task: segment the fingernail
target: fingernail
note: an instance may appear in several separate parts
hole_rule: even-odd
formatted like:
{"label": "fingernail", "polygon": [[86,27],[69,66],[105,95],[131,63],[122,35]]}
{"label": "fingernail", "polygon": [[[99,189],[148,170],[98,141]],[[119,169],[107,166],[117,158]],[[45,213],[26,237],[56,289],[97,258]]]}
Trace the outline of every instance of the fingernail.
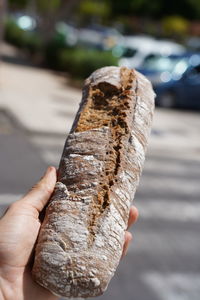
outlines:
{"label": "fingernail", "polygon": [[47,175],[53,171],[54,169],[54,167],[53,166],[49,166],[46,171],[45,174],[46,175]]}

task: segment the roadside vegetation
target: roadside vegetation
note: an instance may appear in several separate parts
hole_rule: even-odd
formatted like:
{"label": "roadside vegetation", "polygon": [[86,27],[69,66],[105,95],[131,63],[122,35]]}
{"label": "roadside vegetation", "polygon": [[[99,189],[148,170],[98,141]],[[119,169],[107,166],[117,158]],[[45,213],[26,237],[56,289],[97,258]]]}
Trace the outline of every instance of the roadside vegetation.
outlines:
{"label": "roadside vegetation", "polygon": [[[104,0],[100,1],[94,0],[53,0],[49,1],[45,0],[4,0],[7,4],[7,15],[4,22],[4,37],[7,42],[16,46],[27,54],[35,63],[57,70],[67,72],[71,77],[79,79],[84,78],[94,70],[105,65],[117,65],[120,58],[123,52],[118,45],[120,38],[126,35],[143,34],[150,35],[157,38],[171,38],[176,41],[183,44],[188,35],[191,33],[191,24],[193,24],[200,18],[200,11],[199,0],[178,0],[172,4],[163,0],[157,0],[150,2],[147,0],[136,0],[138,1],[126,0],[122,1],[116,0]],[[60,21],[63,29],[58,29]],[[98,24],[99,28],[91,29]],[[117,33],[111,33],[113,28]],[[86,30],[78,30],[82,28],[86,28]]]}

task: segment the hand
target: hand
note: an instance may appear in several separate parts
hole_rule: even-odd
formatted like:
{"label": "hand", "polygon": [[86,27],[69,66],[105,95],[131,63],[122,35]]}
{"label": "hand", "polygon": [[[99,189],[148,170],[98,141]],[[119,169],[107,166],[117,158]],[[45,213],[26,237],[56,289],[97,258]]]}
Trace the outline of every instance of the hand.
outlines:
{"label": "hand", "polygon": [[[12,204],[6,213],[0,221],[0,300],[36,300],[56,300],[58,298],[50,293],[50,292],[33,281],[31,274],[31,260],[34,247],[40,227],[39,214],[43,209],[47,203],[53,191],[56,181],[56,169],[53,167],[49,167],[46,172],[43,178],[32,188],[30,192],[21,199]],[[131,207],[129,217],[128,228],[136,221],[138,214],[136,207]],[[131,233],[127,231],[125,234],[125,242],[122,257],[126,254],[128,247],[132,238]]]}
{"label": "hand", "polygon": [[21,199],[12,204],[6,213],[0,221],[0,300],[54,300],[58,298],[50,293],[50,292],[33,281],[31,274],[31,257],[40,227],[39,214],[47,203],[53,191],[56,181],[56,169],[53,167],[49,167],[46,172],[43,178],[32,188],[30,192]]}

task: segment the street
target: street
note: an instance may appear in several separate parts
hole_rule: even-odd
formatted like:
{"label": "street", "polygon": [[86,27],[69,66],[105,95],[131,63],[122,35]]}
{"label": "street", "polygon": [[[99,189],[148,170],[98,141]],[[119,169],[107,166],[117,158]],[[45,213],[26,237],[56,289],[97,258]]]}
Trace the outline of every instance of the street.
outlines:
{"label": "street", "polygon": [[[199,135],[200,121],[199,112],[174,110],[156,109],[144,170],[138,190],[135,197],[134,204],[138,207],[140,215],[138,222],[131,229],[133,239],[126,258],[122,260],[113,279],[104,295],[98,298],[102,300],[200,300],[200,153],[200,140]],[[41,176],[48,165],[58,166],[64,142],[68,133],[81,98],[80,90],[70,87],[66,79],[62,76],[49,71],[6,61],[2,61],[0,67],[0,163],[1,167],[0,178],[0,215],[4,212],[7,206],[26,192]],[[16,55],[11,51],[11,57]]]}

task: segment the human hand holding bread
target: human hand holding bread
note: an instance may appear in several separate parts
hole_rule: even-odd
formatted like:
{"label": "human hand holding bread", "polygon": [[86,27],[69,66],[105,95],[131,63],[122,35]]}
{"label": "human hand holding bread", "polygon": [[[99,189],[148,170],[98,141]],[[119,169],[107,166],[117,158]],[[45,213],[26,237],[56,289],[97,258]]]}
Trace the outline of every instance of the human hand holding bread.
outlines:
{"label": "human hand holding bread", "polygon": [[[48,203],[44,220],[41,229],[38,219],[38,213],[48,201],[46,196],[40,203],[35,200],[33,206],[37,211],[37,216],[34,220],[35,224],[34,234],[30,234],[29,225],[29,239],[24,236],[23,241],[29,250],[25,252],[26,258],[22,267],[27,270],[28,257],[30,256],[40,228],[40,232],[35,251],[35,257],[32,273],[34,280],[57,296],[68,297],[92,297],[100,295],[105,291],[110,280],[114,274],[121,256],[125,254],[132,235],[126,232],[127,227],[137,219],[137,210],[131,206],[141,173],[144,161],[148,135],[151,127],[154,104],[154,94],[150,84],[147,79],[136,71],[125,68],[111,67],[105,67],[94,72],[85,82],[82,101],[70,133],[66,141],[59,168],[57,182],[54,189],[55,179],[55,168],[43,178],[51,176],[51,183],[48,190],[48,197],[54,191]],[[34,292],[49,293],[34,282],[31,276],[24,272],[23,279],[21,274],[21,286],[24,279],[29,278],[34,287]],[[19,215],[23,215],[24,204],[23,207],[15,206]],[[10,214],[9,209],[2,221],[5,225],[6,216]],[[30,246],[30,235],[32,235],[32,245]],[[29,241],[29,248],[27,245],[25,240]],[[20,200],[21,205],[25,202]]]}
{"label": "human hand holding bread", "polygon": [[[0,221],[0,300],[53,300],[59,299],[46,289],[37,284],[33,279],[31,273],[33,258],[33,253],[40,226],[39,214],[47,203],[53,191],[56,181],[56,169],[53,167],[49,167],[43,178],[21,199],[12,204]],[[134,206],[131,207],[128,228],[136,221],[138,214],[137,210]],[[131,239],[131,233],[127,231],[125,241],[123,254],[125,255],[126,252]]]}
{"label": "human hand holding bread", "polygon": [[53,300],[58,298],[50,293],[50,292],[34,282],[31,275],[31,271],[33,260],[33,251],[41,224],[39,218],[39,214],[47,203],[53,191],[56,181],[56,169],[53,167],[49,167],[43,178],[21,199],[12,204],[8,209],[0,221],[0,300]]}

